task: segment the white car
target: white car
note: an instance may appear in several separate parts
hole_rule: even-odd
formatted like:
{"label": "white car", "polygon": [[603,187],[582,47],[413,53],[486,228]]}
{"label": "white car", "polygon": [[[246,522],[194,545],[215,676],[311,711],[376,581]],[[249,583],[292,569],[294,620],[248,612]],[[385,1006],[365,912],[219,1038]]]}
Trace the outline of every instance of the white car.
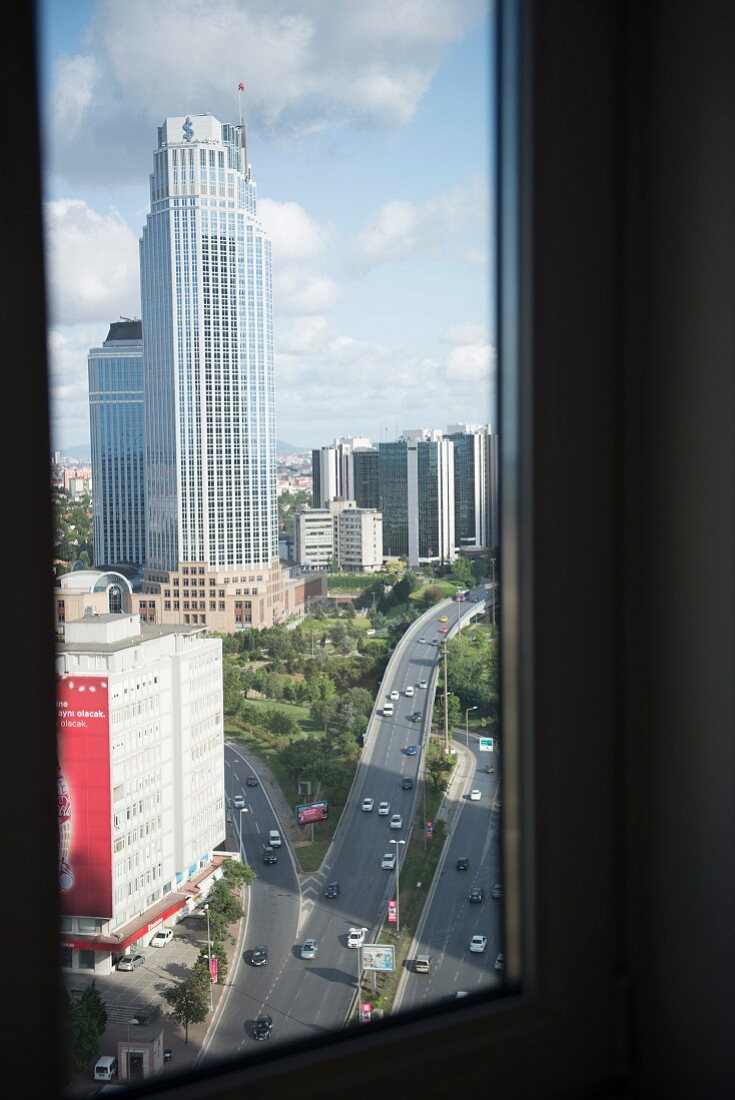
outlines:
{"label": "white car", "polygon": [[396,701],[399,699],[399,694],[398,690],[393,689],[390,693],[389,699]]}
{"label": "white car", "polygon": [[425,679],[421,679],[423,680],[420,680],[419,685],[418,685],[420,689],[425,689],[428,687],[428,683]]}
{"label": "white car", "polygon": [[411,684],[405,688],[405,696],[408,697],[413,697],[414,695],[414,688]]}
{"label": "white car", "polygon": [[276,848],[280,847],[282,843],[281,835],[278,830],[269,830],[269,836],[268,843],[271,847]]}
{"label": "white car", "polygon": [[350,948],[359,948],[363,946],[365,940],[366,928],[350,928],[348,932],[347,941],[347,946]]}
{"label": "white car", "polygon": [[234,795],[233,801],[233,805],[235,809],[240,809],[245,807],[245,800],[242,794]]}
{"label": "white car", "polygon": [[371,797],[365,797],[362,801],[361,807],[362,811],[368,812],[373,810],[374,806],[374,799]]}
{"label": "white car", "polygon": [[390,823],[390,829],[398,829],[402,828],[403,822],[402,814],[394,813],[391,818]]}
{"label": "white car", "polygon": [[472,789],[470,792],[470,800],[475,801],[481,800],[481,791],[478,789]]}
{"label": "white car", "polygon": [[395,852],[389,852],[384,854],[381,860],[381,869],[395,870],[396,858]]}
{"label": "white car", "polygon": [[469,945],[470,952],[477,953],[481,953],[485,951],[487,944],[487,936],[477,934],[472,936]]}
{"label": "white car", "polygon": [[379,802],[378,810],[378,814],[382,816],[387,816],[390,811],[390,803],[385,801]]}
{"label": "white car", "polygon": [[422,637],[418,639],[419,643],[420,644],[426,644],[426,638],[424,637]]}
{"label": "white car", "polygon": [[169,928],[165,929],[160,929],[156,931],[149,942],[149,946],[154,947],[163,947],[173,940],[173,930]]}

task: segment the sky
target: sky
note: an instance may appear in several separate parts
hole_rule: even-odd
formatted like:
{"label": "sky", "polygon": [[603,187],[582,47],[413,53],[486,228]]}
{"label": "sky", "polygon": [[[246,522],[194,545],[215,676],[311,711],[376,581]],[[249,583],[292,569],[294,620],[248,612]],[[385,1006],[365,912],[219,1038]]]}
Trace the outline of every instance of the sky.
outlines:
{"label": "sky", "polygon": [[148,210],[148,182],[159,125],[167,115],[210,112],[221,121],[237,121],[237,84],[244,81],[243,110],[248,127],[248,152],[258,192],[258,213],[273,241],[276,419],[278,439],[304,449],[326,445],[339,436],[362,435],[378,443],[411,428],[494,422],[495,351],[492,256],[493,204],[490,0],[375,0],[369,5],[327,0],[40,0],[38,11],[53,449],[68,453],[89,442],[87,353],[104,341],[111,321],[140,315],[138,243]]}

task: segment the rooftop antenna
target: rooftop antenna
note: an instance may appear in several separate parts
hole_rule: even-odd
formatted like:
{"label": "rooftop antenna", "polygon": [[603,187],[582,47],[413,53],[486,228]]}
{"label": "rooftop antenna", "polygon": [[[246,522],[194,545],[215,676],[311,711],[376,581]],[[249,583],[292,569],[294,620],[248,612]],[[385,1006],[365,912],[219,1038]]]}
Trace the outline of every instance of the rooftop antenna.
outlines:
{"label": "rooftop antenna", "polygon": [[246,179],[250,180],[250,171],[247,153],[247,135],[242,106],[242,95],[245,90],[245,84],[239,81],[238,88],[238,111],[241,151],[241,156],[244,161],[243,169]]}

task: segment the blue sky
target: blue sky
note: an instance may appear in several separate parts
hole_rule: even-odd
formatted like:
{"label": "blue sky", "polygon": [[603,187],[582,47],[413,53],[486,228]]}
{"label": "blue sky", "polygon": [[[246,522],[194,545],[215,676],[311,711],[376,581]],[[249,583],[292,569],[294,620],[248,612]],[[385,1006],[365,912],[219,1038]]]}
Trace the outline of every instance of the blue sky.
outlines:
{"label": "blue sky", "polygon": [[166,115],[210,111],[224,122],[236,118],[238,80],[246,81],[244,107],[249,129],[249,155],[259,194],[259,214],[273,237],[277,437],[307,448],[346,434],[392,439],[401,429],[493,420],[494,334],[491,315],[492,133],[489,9],[484,0],[376,0],[368,9],[331,0],[228,0],[201,5],[197,0],[127,0],[47,0],[39,6],[54,448],[63,450],[89,440],[85,354],[102,341],[111,320],[139,313],[137,243],[145,218],[156,127]]}

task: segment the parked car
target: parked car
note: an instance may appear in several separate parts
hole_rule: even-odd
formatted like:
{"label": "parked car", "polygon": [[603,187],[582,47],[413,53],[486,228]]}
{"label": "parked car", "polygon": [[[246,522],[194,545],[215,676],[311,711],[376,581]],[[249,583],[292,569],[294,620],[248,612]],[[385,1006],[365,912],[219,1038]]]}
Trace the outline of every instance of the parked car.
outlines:
{"label": "parked car", "polygon": [[156,931],[149,942],[149,946],[158,948],[166,946],[173,938],[173,930],[169,928],[164,929],[160,929]]}
{"label": "parked car", "polygon": [[144,963],[146,956],[140,953],[130,955],[126,955],[118,961],[116,969],[119,971],[132,971]]}

